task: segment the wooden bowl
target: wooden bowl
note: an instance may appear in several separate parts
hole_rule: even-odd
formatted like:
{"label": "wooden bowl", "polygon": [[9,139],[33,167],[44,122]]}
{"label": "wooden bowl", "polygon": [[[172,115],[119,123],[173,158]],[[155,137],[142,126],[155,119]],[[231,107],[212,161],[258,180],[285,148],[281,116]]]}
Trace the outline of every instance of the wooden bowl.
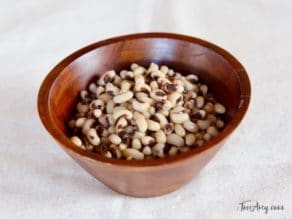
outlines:
{"label": "wooden bowl", "polygon": [[[190,180],[194,176],[208,163],[229,136],[239,124],[247,110],[250,99],[250,84],[248,76],[242,65],[229,53],[215,45],[197,38],[169,33],[142,33],[112,38],[92,44],[73,53],[62,61],[47,75],[40,88],[38,96],[38,109],[41,120],[46,129],[65,151],[90,174],[113,190],[123,194],[139,197],[146,197],[162,195],[174,191]],[[179,155],[155,160],[132,161],[111,159],[80,149],[71,143],[66,125],[72,113],[73,108],[77,101],[80,90],[85,88],[91,80],[96,80],[96,76],[101,74],[110,69],[120,70],[128,67],[133,62],[147,66],[152,62],[159,64],[165,64],[182,73],[196,73],[208,85],[217,99],[227,107],[227,113],[226,117],[227,125],[218,136],[200,147]]]}

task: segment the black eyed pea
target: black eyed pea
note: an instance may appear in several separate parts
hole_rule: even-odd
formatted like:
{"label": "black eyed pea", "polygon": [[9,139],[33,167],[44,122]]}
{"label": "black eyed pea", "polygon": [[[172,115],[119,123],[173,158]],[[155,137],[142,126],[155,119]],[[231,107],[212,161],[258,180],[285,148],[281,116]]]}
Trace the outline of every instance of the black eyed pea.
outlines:
{"label": "black eyed pea", "polygon": [[119,147],[120,151],[122,151],[126,149],[127,147],[127,145],[123,143],[122,143],[118,145],[120,146]]}
{"label": "black eyed pea", "polygon": [[146,131],[148,127],[147,121],[146,120],[144,116],[140,113],[136,111],[135,111],[133,115],[133,117],[136,121],[136,123],[138,127],[138,129],[142,132],[146,132]]}
{"label": "black eyed pea", "polygon": [[150,136],[145,136],[141,138],[141,140],[142,144],[146,146],[149,145],[153,145],[155,142],[154,138]]}
{"label": "black eyed pea", "polygon": [[156,132],[155,133],[155,139],[157,143],[164,144],[166,143],[166,134],[163,132],[165,131],[159,130]]}
{"label": "black eyed pea", "polygon": [[111,134],[109,137],[109,139],[113,144],[118,145],[121,143],[121,139],[118,135],[114,134]]}
{"label": "black eyed pea", "polygon": [[172,146],[168,152],[169,156],[173,156],[177,155],[178,152],[178,148],[174,146]]}
{"label": "black eyed pea", "polygon": [[139,66],[133,70],[134,76],[139,75],[140,75],[144,74],[145,70],[143,67]]}
{"label": "black eyed pea", "polygon": [[165,125],[163,129],[164,129],[165,134],[168,135],[172,133],[174,129],[174,125],[171,123],[169,123]]}
{"label": "black eyed pea", "polygon": [[93,115],[95,118],[99,118],[102,114],[102,111],[99,109],[94,109],[93,111]]}
{"label": "black eyed pea", "polygon": [[89,108],[92,109],[99,109],[103,110],[103,109],[105,105],[104,101],[100,99],[95,99],[97,100],[94,100],[90,103]]}
{"label": "black eyed pea", "polygon": [[139,150],[132,148],[127,148],[123,150],[122,153],[124,157],[128,160],[133,160],[131,159],[138,160],[143,160],[144,158],[144,154],[139,151]]}
{"label": "black eyed pea", "polygon": [[193,121],[188,120],[183,123],[183,127],[189,132],[196,133],[198,130],[198,128],[197,124],[192,122]]}
{"label": "black eyed pea", "polygon": [[188,133],[185,137],[185,142],[187,146],[191,146],[195,144],[196,140],[196,135],[192,133]]}
{"label": "black eyed pea", "polygon": [[159,85],[158,85],[157,81],[151,81],[150,84],[151,91],[152,89],[153,91],[159,89]]}
{"label": "black eyed pea", "polygon": [[124,79],[121,83],[120,88],[121,86],[121,92],[125,92],[129,91],[131,87],[131,83],[129,81],[125,80]]}
{"label": "black eyed pea", "polygon": [[107,83],[105,88],[106,92],[110,93],[114,95],[118,95],[120,90],[118,90],[120,89],[111,83]]}
{"label": "black eyed pea", "polygon": [[111,100],[112,100],[112,95],[108,93],[101,93],[103,94],[99,95],[98,99],[104,101],[102,102],[106,103]]}
{"label": "black eyed pea", "polygon": [[214,111],[218,114],[224,114],[226,111],[225,107],[221,104],[219,103],[215,103],[214,107]]}
{"label": "black eyed pea", "polygon": [[181,147],[179,148],[178,148],[180,152],[184,153],[190,150],[190,148],[188,147]]}
{"label": "black eyed pea", "polygon": [[95,122],[95,119],[88,119],[83,123],[82,128],[82,132],[85,136],[87,134],[88,130],[92,127]]}
{"label": "black eyed pea", "polygon": [[102,86],[98,86],[96,90],[96,97],[99,98],[99,94],[100,95],[105,92],[105,88]]}
{"label": "black eyed pea", "polygon": [[138,100],[141,102],[151,104],[153,103],[153,100],[150,98],[149,98],[148,94],[147,94],[143,92],[139,92],[135,93],[135,96],[137,99]]}
{"label": "black eyed pea", "polygon": [[89,95],[87,90],[83,90],[80,92],[80,96],[82,100],[85,100],[88,96]]}
{"label": "black eyed pea", "polygon": [[113,81],[113,84],[116,86],[120,86],[122,79],[120,76],[116,75]]}
{"label": "black eyed pea", "polygon": [[115,128],[116,133],[120,133],[122,131],[127,127],[128,123],[128,122],[124,116],[121,117],[120,116],[116,123]]}
{"label": "black eyed pea", "polygon": [[181,124],[175,124],[174,126],[174,130],[176,134],[182,137],[184,137],[186,134],[186,132],[184,128]]}
{"label": "black eyed pea", "polygon": [[133,71],[139,67],[139,65],[135,63],[132,63],[130,67],[131,70]]}
{"label": "black eyed pea", "polygon": [[158,144],[160,143],[156,144],[152,147],[152,153],[153,155],[161,158],[164,157],[164,149],[165,145],[163,144]]}
{"label": "black eyed pea", "polygon": [[91,144],[95,146],[99,145],[100,143],[100,139],[98,135],[97,134],[96,129],[92,128],[91,128],[87,131],[86,136],[87,138],[90,143]]}
{"label": "black eyed pea", "polygon": [[177,92],[175,92],[173,93],[169,95],[168,95],[167,99],[168,99],[172,106],[172,107],[176,106],[178,102],[180,102],[182,99],[182,97],[181,93]]}
{"label": "black eyed pea", "polygon": [[142,147],[142,145],[139,139],[138,138],[134,138],[132,141],[132,148],[134,148],[140,150]]}
{"label": "black eyed pea", "polygon": [[87,113],[89,110],[89,106],[86,104],[82,104],[80,101],[77,105],[77,111],[81,113]]}
{"label": "black eyed pea", "polygon": [[159,66],[155,63],[151,63],[148,69],[147,68],[147,72],[149,72],[149,73],[154,71],[158,71],[159,70]]}
{"label": "black eyed pea", "polygon": [[108,158],[112,158],[112,155],[110,151],[106,151],[108,152],[105,152],[104,156]]}
{"label": "black eyed pea", "polygon": [[108,114],[112,114],[113,112],[113,110],[115,106],[115,102],[111,100],[107,102],[106,107],[106,113]]}
{"label": "black eyed pea", "polygon": [[75,123],[75,126],[78,128],[82,127],[85,122],[87,119],[88,118],[82,117],[81,117],[77,119]]}
{"label": "black eyed pea", "polygon": [[203,84],[200,86],[200,90],[203,96],[206,96],[208,92],[208,86],[204,84]]}
{"label": "black eyed pea", "polygon": [[146,102],[147,103],[142,103],[134,99],[132,102],[132,108],[136,111],[144,113],[142,112],[148,112],[150,108],[150,104]]}
{"label": "black eyed pea", "polygon": [[97,85],[94,83],[90,83],[88,89],[91,93],[95,94],[97,89]]}
{"label": "black eyed pea", "polygon": [[163,90],[159,89],[155,90],[154,90],[150,92],[150,97],[157,101],[162,101],[167,99],[167,95],[166,94]]}
{"label": "black eyed pea", "polygon": [[214,137],[216,137],[218,135],[218,131],[216,127],[215,126],[211,126],[207,129],[207,133]]}
{"label": "black eyed pea", "polygon": [[133,137],[136,138],[140,139],[145,136],[145,132],[137,131],[135,132]]}
{"label": "black eyed pea", "polygon": [[127,80],[133,80],[134,79],[134,75],[132,71],[122,70],[120,73],[121,78]]}
{"label": "black eyed pea", "polygon": [[77,136],[74,136],[70,138],[71,142],[75,145],[81,148],[82,147],[82,143],[81,139]]}
{"label": "black eyed pea", "polygon": [[200,139],[196,141],[196,145],[198,146],[202,146],[204,144],[204,140],[202,139]]}
{"label": "black eyed pea", "polygon": [[169,144],[179,147],[182,147],[184,144],[184,139],[180,136],[176,134],[173,133],[168,135],[167,135],[166,139],[167,138],[166,142]]}
{"label": "black eyed pea", "polygon": [[142,151],[143,154],[147,156],[151,155],[152,153],[151,147],[147,146],[145,146]]}
{"label": "black eyed pea", "polygon": [[119,159],[119,157],[120,159],[122,155],[121,151],[117,145],[113,144],[112,144],[109,146],[111,154],[115,157]]}
{"label": "black eyed pea", "polygon": [[169,69],[166,65],[162,65],[160,68],[160,70],[162,73],[167,74],[169,70]]}
{"label": "black eyed pea", "polygon": [[115,71],[113,70],[111,70],[106,72],[102,75],[101,75],[100,79],[97,81],[98,85],[104,85],[109,82],[112,82],[114,79],[116,75]]}
{"label": "black eyed pea", "polygon": [[217,119],[215,123],[216,127],[220,129],[221,128],[223,128],[225,124],[222,120],[218,119]]}
{"label": "black eyed pea", "polygon": [[209,141],[212,137],[211,134],[207,133],[206,132],[203,136],[203,138],[205,141]]}
{"label": "black eyed pea", "polygon": [[198,127],[202,130],[206,130],[210,125],[210,121],[208,120],[198,120],[197,123]]}
{"label": "black eyed pea", "polygon": [[134,114],[130,111],[126,109],[120,108],[117,110],[113,110],[113,114],[111,115],[113,115],[113,119],[116,120],[122,116],[124,116],[128,119],[130,119],[128,120],[132,119],[133,115]]}
{"label": "black eyed pea", "polygon": [[152,131],[156,131],[160,130],[160,124],[159,123],[149,119],[147,121],[148,130]]}
{"label": "black eyed pea", "polygon": [[151,92],[151,89],[149,85],[145,84],[138,83],[138,84],[136,83],[134,87],[134,91],[137,92],[142,92],[147,94]]}
{"label": "black eyed pea", "polygon": [[155,113],[153,116],[153,120],[154,120],[160,123],[160,127],[162,128],[169,123],[168,122],[168,121],[164,114],[160,113]]}
{"label": "black eyed pea", "polygon": [[204,101],[205,103],[204,97],[200,96],[197,96],[196,99],[196,104],[197,108],[202,108],[204,105]]}
{"label": "black eyed pea", "polygon": [[170,116],[170,120],[174,123],[178,123],[180,124],[184,122],[189,120],[189,115],[186,113],[171,113]]}
{"label": "black eyed pea", "polygon": [[118,104],[126,102],[131,99],[132,99],[133,95],[133,92],[131,91],[126,91],[128,92],[121,93],[118,95],[114,96],[113,101],[116,103],[120,103]]}

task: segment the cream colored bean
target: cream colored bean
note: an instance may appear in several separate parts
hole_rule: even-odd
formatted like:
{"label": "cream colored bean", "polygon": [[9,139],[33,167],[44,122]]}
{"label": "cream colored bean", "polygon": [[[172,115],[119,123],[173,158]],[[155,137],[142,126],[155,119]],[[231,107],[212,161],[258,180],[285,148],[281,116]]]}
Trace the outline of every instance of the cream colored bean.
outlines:
{"label": "cream colored bean", "polygon": [[131,70],[133,71],[139,67],[139,65],[135,63],[132,63],[130,67]]}
{"label": "cream colored bean", "polygon": [[120,88],[121,86],[121,92],[125,92],[129,91],[131,87],[131,83],[129,81],[125,80],[124,79],[121,83]]}
{"label": "cream colored bean", "polygon": [[157,143],[161,143],[162,144],[166,143],[166,134],[163,132],[165,131],[159,130],[156,132],[155,133],[155,138]]}
{"label": "cream colored bean", "polygon": [[171,113],[170,116],[170,120],[174,123],[182,123],[188,120],[189,120],[189,115],[186,113]]}
{"label": "cream colored bean", "polygon": [[87,131],[86,136],[90,143],[91,144],[95,146],[99,145],[100,143],[100,139],[98,135],[97,134],[96,130],[97,129],[91,128]]}
{"label": "cream colored bean", "polygon": [[136,83],[134,87],[134,91],[137,92],[150,93],[151,91],[151,90],[150,86],[146,84],[142,84],[138,83],[138,84]]}
{"label": "cream colored bean", "polygon": [[196,143],[197,146],[202,146],[204,144],[204,140],[200,139],[201,140],[197,140]]}
{"label": "cream colored bean", "polygon": [[214,137],[216,137],[218,135],[218,131],[216,127],[212,126],[211,126],[207,129],[207,133]]}
{"label": "cream colored bean", "polygon": [[188,120],[183,123],[183,127],[188,131],[194,133],[196,133],[198,131],[198,127],[196,123],[194,123],[189,120]]}
{"label": "cream colored bean", "polygon": [[197,75],[191,74],[187,76],[186,75],[186,79],[193,83],[199,82],[198,81],[199,79]]}
{"label": "cream colored bean", "polygon": [[175,106],[171,111],[171,113],[183,113],[185,110],[186,109],[182,106]]}
{"label": "cream colored bean", "polygon": [[153,71],[151,74],[151,78],[157,80],[159,78],[164,78],[165,76],[165,74],[160,71]]}
{"label": "cream colored bean", "polygon": [[97,100],[94,100],[90,103],[89,108],[92,109],[101,109],[102,110],[103,109],[105,104],[103,100],[99,99],[95,99]]}
{"label": "cream colored bean", "polygon": [[166,65],[162,65],[160,68],[160,70],[162,73],[167,74],[169,70],[169,69]]}
{"label": "cream colored bean", "polygon": [[127,127],[128,123],[128,122],[124,116],[123,117],[119,117],[119,118],[116,123],[115,128],[116,133],[120,133],[122,131]]}
{"label": "cream colored bean", "polygon": [[158,81],[151,81],[150,84],[151,91],[152,89],[153,91],[158,89],[159,87],[158,83],[156,82]]}
{"label": "cream colored bean", "polygon": [[88,118],[82,117],[80,118],[78,118],[75,123],[75,126],[78,128],[82,127],[83,125],[87,119]]}
{"label": "cream colored bean", "polygon": [[165,110],[160,110],[157,112],[167,117],[168,115],[169,117],[169,111]]}
{"label": "cream colored bean", "polygon": [[116,103],[123,103],[129,100],[133,97],[133,92],[129,91],[128,91],[124,93],[121,93],[113,98],[113,101]]}
{"label": "cream colored bean", "polygon": [[88,131],[92,126],[95,122],[95,119],[87,119],[84,123],[82,127],[82,132],[85,136],[86,135]]}
{"label": "cream colored bean", "polygon": [[81,139],[77,136],[74,136],[70,138],[71,142],[75,145],[79,147],[82,147],[82,143]]}
{"label": "cream colored bean", "polygon": [[188,147],[181,147],[179,148],[178,148],[181,153],[184,153],[190,150],[190,148]]}
{"label": "cream colored bean", "polygon": [[121,143],[121,139],[118,135],[114,134],[111,134],[109,137],[109,139],[112,143],[117,145]]}
{"label": "cream colored bean", "polygon": [[209,120],[211,124],[215,123],[217,119],[217,117],[213,114],[209,114],[206,116],[206,120]]}
{"label": "cream colored bean", "polygon": [[113,112],[113,110],[115,106],[115,102],[111,100],[107,102],[106,107],[106,113],[108,114],[112,114]]}
{"label": "cream colored bean", "polygon": [[152,131],[156,131],[160,130],[160,124],[159,123],[152,120],[147,120],[147,122],[148,130]]}
{"label": "cream colored bean", "polygon": [[97,85],[104,85],[108,82],[109,82],[113,81],[115,76],[116,76],[116,74],[114,70],[110,70],[110,71],[105,72],[100,78],[97,83],[99,84]]}
{"label": "cream colored bean", "polygon": [[88,91],[87,90],[83,90],[80,92],[80,96],[82,100],[85,100],[88,96]]}
{"label": "cream colored bean", "polygon": [[132,80],[134,77],[134,75],[132,71],[131,71],[124,70],[120,72],[120,75],[122,79],[128,80]]}
{"label": "cream colored bean", "polygon": [[132,103],[132,105],[133,109],[139,112],[143,112],[141,113],[148,111],[149,111],[150,107],[150,104],[148,103],[144,103],[138,102],[138,101],[134,99]]}
{"label": "cream colored bean", "polygon": [[167,100],[165,99],[167,99],[167,95],[166,94],[163,90],[159,89],[155,90],[150,92],[150,97],[157,101]]}
{"label": "cream colored bean", "polygon": [[159,70],[159,66],[155,63],[151,63],[147,71],[147,72],[151,72]]}
{"label": "cream colored bean", "polygon": [[111,152],[115,157],[119,159],[120,157],[121,159],[122,153],[118,146],[114,144],[112,144],[109,146],[112,150],[112,152]]}
{"label": "cream colored bean", "polygon": [[172,133],[172,134],[167,135],[167,141],[166,141],[167,143],[178,147],[182,147],[184,144],[184,139],[180,136],[176,134]]}
{"label": "cream colored bean", "polygon": [[125,109],[120,109],[116,111],[114,110],[113,109],[113,114],[112,114],[114,119],[116,120],[122,116],[126,116],[127,119],[132,119],[133,115],[134,114],[130,111]]}
{"label": "cream colored bean", "polygon": [[173,107],[177,105],[177,103],[181,101],[182,99],[182,95],[180,93],[176,92],[175,92],[171,94],[167,97]]}
{"label": "cream colored bean", "polygon": [[215,103],[214,108],[215,112],[218,114],[224,114],[226,111],[225,107],[221,104],[219,103]]}
{"label": "cream colored bean", "polygon": [[224,127],[225,125],[225,124],[222,120],[218,119],[217,118],[215,125],[216,123],[216,127],[219,128],[219,129]]}
{"label": "cream colored bean", "polygon": [[192,83],[184,78],[185,77],[181,77],[181,80],[183,83],[184,88],[189,91],[193,90],[194,87]]}
{"label": "cream colored bean", "polygon": [[153,106],[149,108],[149,113],[152,115],[154,115],[156,112],[155,106],[154,108]]}
{"label": "cream colored bean", "polygon": [[118,90],[120,89],[111,83],[107,83],[105,88],[106,92],[108,92],[114,95],[118,95],[120,90]]}
{"label": "cream colored bean", "polygon": [[208,86],[204,84],[200,86],[200,90],[204,97],[208,92]]}
{"label": "cream colored bean", "polygon": [[174,125],[172,123],[168,123],[168,124],[164,126],[164,130],[166,135],[168,135],[172,133],[174,129]]}
{"label": "cream colored bean", "polygon": [[112,158],[112,155],[110,151],[108,151],[103,155],[108,158]]}
{"label": "cream colored bean", "polygon": [[139,139],[138,138],[134,138],[132,141],[132,148],[134,148],[140,150],[142,147],[142,145]]}
{"label": "cream colored bean", "polygon": [[139,75],[140,75],[144,74],[145,70],[143,67],[140,66],[138,67],[134,70],[133,69],[134,76]]}
{"label": "cream colored bean", "polygon": [[168,151],[169,156],[173,156],[177,155],[178,151],[178,148],[174,146],[172,146],[169,151],[169,153]]}
{"label": "cream colored bean", "polygon": [[153,100],[150,98],[149,97],[146,93],[142,92],[137,92],[135,95],[138,101],[139,100],[141,102],[151,104],[153,103]]}
{"label": "cream colored bean", "polygon": [[111,95],[108,93],[101,93],[103,94],[99,95],[98,99],[99,97],[99,100],[101,100],[105,103],[106,103],[111,100],[112,100],[112,95]]}
{"label": "cream colored bean", "polygon": [[205,133],[203,136],[203,138],[205,141],[209,141],[212,137],[209,133]]}
{"label": "cream colored bean", "polygon": [[176,134],[182,137],[184,137],[186,134],[186,132],[184,128],[181,124],[175,124],[174,126],[174,130]]}
{"label": "cream colored bean", "polygon": [[126,149],[127,147],[127,145],[123,143],[119,144],[119,149],[122,151]]}
{"label": "cream colored bean", "polygon": [[131,148],[127,148],[123,150],[122,153],[124,157],[128,160],[133,160],[131,159],[138,160],[143,160],[144,158],[144,154],[137,150],[138,149]]}
{"label": "cream colored bean", "polygon": [[95,94],[96,93],[97,85],[94,83],[90,83],[89,87],[88,88],[88,89],[90,92]]}
{"label": "cream colored bean", "polygon": [[99,98],[99,94],[100,95],[105,92],[105,88],[101,86],[98,86],[96,90],[96,97]]}
{"label": "cream colored bean", "polygon": [[94,109],[93,112],[92,112],[95,118],[99,118],[102,114],[102,111],[99,109]]}
{"label": "cream colored bean", "polygon": [[153,145],[151,144],[155,143],[155,141],[153,137],[149,136],[145,136],[141,138],[141,141],[143,145]]}
{"label": "cream colored bean", "polygon": [[196,135],[191,133],[188,133],[185,137],[185,142],[187,146],[191,146],[195,144],[196,140]]}
{"label": "cream colored bean", "polygon": [[145,79],[143,75],[137,74],[139,75],[134,75],[135,85],[135,86],[139,84],[145,84]]}
{"label": "cream colored bean", "polygon": [[207,129],[210,125],[210,121],[208,120],[198,120],[197,123],[198,127],[203,130]]}
{"label": "cream colored bean", "polygon": [[121,82],[122,82],[122,78],[120,76],[116,75],[113,81],[113,84],[116,86],[120,86]]}
{"label": "cream colored bean", "polygon": [[140,139],[145,136],[145,132],[137,131],[135,132],[133,137],[136,138]]}
{"label": "cream colored bean", "polygon": [[196,101],[196,105],[198,108],[202,108],[204,105],[204,100],[205,102],[204,97],[200,96],[197,96]]}
{"label": "cream colored bean", "polygon": [[142,151],[143,154],[147,156],[151,155],[152,153],[151,147],[147,146],[145,146]]}
{"label": "cream colored bean", "polygon": [[89,106],[86,104],[82,104],[80,101],[77,105],[77,111],[81,113],[87,113],[89,110]]}
{"label": "cream colored bean", "polygon": [[153,155],[161,158],[164,157],[164,152],[163,150],[165,146],[164,144],[157,144],[155,145],[154,145],[152,149],[152,153]]}
{"label": "cream colored bean", "polygon": [[155,113],[153,117],[156,119],[154,120],[160,123],[160,127],[163,128],[167,123],[168,125],[168,121],[166,117],[161,113]]}
{"label": "cream colored bean", "polygon": [[133,115],[133,116],[136,121],[136,125],[137,123],[138,129],[142,132],[146,132],[146,131],[148,127],[147,121],[146,120],[144,116],[140,113],[136,111],[135,111]]}

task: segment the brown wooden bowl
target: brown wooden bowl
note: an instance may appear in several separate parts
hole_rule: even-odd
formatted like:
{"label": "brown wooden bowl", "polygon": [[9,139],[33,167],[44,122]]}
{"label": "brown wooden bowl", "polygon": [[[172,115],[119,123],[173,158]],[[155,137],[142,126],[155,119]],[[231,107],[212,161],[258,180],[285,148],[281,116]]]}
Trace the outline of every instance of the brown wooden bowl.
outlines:
{"label": "brown wooden bowl", "polygon": [[[111,189],[123,194],[139,197],[146,197],[162,195],[174,191],[187,182],[201,170],[212,158],[228,137],[240,123],[249,106],[251,88],[248,76],[242,65],[229,53],[215,45],[197,38],[169,33],[142,33],[112,38],[92,44],[73,53],[58,64],[47,76],[41,85],[38,97],[38,109],[41,120],[48,131],[67,153],[88,172]],[[218,136],[200,147],[179,155],[155,160],[132,161],[111,159],[80,149],[70,142],[66,124],[72,114],[73,108],[77,102],[80,90],[86,88],[87,84],[107,70],[112,69],[118,70],[129,67],[132,62],[147,66],[152,62],[159,64],[165,64],[182,73],[196,73],[207,84],[217,99],[227,107],[227,113],[226,117],[227,125]]]}

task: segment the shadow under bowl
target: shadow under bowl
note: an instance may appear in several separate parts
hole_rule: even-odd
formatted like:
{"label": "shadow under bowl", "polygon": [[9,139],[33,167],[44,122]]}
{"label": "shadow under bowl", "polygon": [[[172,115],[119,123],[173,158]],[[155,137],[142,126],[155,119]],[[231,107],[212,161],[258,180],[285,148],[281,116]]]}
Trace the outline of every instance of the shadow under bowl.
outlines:
{"label": "shadow under bowl", "polygon": [[[51,135],[68,154],[89,173],[111,189],[123,194],[139,197],[146,197],[162,195],[174,191],[190,180],[194,176],[208,163],[229,136],[238,126],[247,110],[249,104],[251,88],[248,76],[242,65],[230,54],[218,46],[197,38],[182,35],[166,33],[142,33],[117,37],[92,44],[73,53],[62,61],[47,75],[40,88],[38,98],[38,110],[42,123]],[[111,69],[120,70],[128,67],[132,63],[148,66],[152,62],[166,65],[181,73],[197,74],[203,82],[207,84],[209,88],[219,102],[223,103],[227,109],[225,120],[227,124],[223,131],[215,138],[200,147],[176,156],[153,160],[133,161],[110,159],[78,148],[70,142],[68,129],[66,124],[72,115],[73,109],[77,103],[80,90],[85,89],[89,82],[93,81],[104,72]]]}

